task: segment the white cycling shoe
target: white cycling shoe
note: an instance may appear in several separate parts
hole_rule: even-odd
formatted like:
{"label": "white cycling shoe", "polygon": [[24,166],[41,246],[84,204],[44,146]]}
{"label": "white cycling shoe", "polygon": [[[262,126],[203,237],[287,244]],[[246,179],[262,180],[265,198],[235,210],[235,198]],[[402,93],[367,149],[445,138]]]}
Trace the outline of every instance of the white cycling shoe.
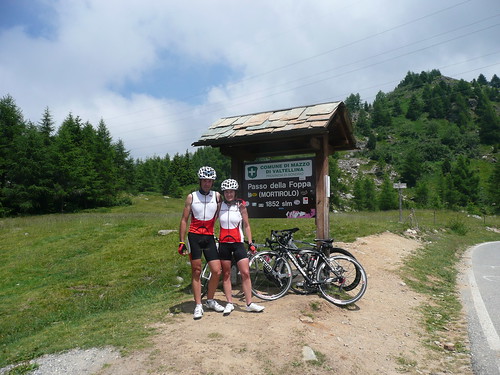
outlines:
{"label": "white cycling shoe", "polygon": [[265,308],[265,307],[258,305],[254,303],[250,303],[252,304],[246,306],[246,310],[250,312],[262,312]]}
{"label": "white cycling shoe", "polygon": [[224,311],[224,307],[222,306],[216,301],[212,299],[213,300],[207,300],[206,304],[205,305],[207,308],[213,310],[217,312],[222,312]]}
{"label": "white cycling shoe", "polygon": [[194,310],[193,319],[197,320],[202,318],[204,312],[203,309],[202,305],[196,305],[196,306]]}
{"label": "white cycling shoe", "polygon": [[225,316],[229,315],[234,309],[234,305],[231,303],[227,303],[224,309],[223,314]]}

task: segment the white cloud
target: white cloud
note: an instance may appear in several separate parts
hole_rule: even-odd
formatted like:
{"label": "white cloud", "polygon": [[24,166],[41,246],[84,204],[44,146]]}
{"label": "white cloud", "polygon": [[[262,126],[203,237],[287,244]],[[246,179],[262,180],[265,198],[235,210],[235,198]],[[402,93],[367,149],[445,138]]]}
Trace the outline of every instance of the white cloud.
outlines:
{"label": "white cloud", "polygon": [[[391,91],[409,71],[440,69],[443,74],[469,80],[483,73],[488,78],[498,71],[500,51],[497,39],[500,6],[497,1],[485,0],[478,2],[454,0],[412,0],[397,2],[386,0],[361,0],[349,2],[322,0],[307,2],[285,0],[241,2],[225,0],[179,2],[175,1],[98,0],[66,1],[42,2],[53,9],[46,21],[52,34],[29,35],[22,26],[0,30],[0,79],[3,91],[0,95],[11,94],[28,119],[39,121],[45,107],[50,107],[58,126],[70,112],[96,125],[103,117],[115,141],[120,137],[135,157],[183,153],[213,121],[219,117],[333,100],[343,100],[351,93],[360,93],[363,100],[371,101],[378,90]],[[180,65],[185,68],[214,65],[227,67],[227,74],[210,86],[200,87],[196,76],[186,78],[178,91],[202,98],[195,103],[183,102],[182,95],[162,95],[157,87],[154,94],[140,85],[144,77],[155,70],[168,83],[169,75],[179,74],[180,69],[168,70]],[[135,84],[144,91],[126,91]]]}

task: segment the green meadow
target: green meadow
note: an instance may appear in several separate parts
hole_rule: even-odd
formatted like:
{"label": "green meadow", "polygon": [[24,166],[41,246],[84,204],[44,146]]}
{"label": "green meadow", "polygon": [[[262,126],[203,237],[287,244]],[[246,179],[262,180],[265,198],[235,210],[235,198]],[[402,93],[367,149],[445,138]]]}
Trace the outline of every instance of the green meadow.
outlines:
{"label": "green meadow", "polygon": [[[150,194],[133,197],[133,205],[78,213],[0,219],[0,367],[68,349],[113,345],[125,352],[148,345],[148,338],[153,332],[150,323],[168,320],[169,312],[174,312],[181,301],[190,300],[190,270],[188,259],[177,254],[178,234],[174,232],[164,236],[158,234],[159,229],[177,230],[184,201]],[[499,228],[500,220],[496,217],[476,218],[457,211],[416,211],[412,221],[409,217],[409,212],[405,210],[401,224],[398,211],[331,214],[330,233],[338,241],[351,242],[357,238],[386,231],[403,234],[405,230],[417,223],[422,237],[428,241],[427,245],[406,261],[401,271],[403,277],[413,289],[434,299],[431,313],[422,308],[422,321],[429,333],[429,340],[457,318],[460,307],[459,297],[456,291],[456,264],[466,247],[483,242],[500,240],[500,235],[487,228]],[[314,219],[251,219],[255,242],[263,242],[271,229],[300,228],[296,238],[311,240],[315,237]],[[440,321],[431,319],[439,313]]]}

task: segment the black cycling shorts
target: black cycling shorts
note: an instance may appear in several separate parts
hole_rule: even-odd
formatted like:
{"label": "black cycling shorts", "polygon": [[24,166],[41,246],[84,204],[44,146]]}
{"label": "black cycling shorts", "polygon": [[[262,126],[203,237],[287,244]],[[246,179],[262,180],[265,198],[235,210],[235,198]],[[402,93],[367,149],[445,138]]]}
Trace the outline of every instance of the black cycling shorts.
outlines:
{"label": "black cycling shorts", "polygon": [[201,259],[202,251],[206,261],[218,260],[219,258],[216,245],[214,235],[205,235],[192,233],[188,233],[188,240],[189,242],[191,259],[194,260]]}
{"label": "black cycling shorts", "polygon": [[247,253],[245,246],[242,242],[238,242],[234,243],[219,243],[219,256],[221,260],[232,260],[233,255],[236,262],[242,259],[248,258]]}

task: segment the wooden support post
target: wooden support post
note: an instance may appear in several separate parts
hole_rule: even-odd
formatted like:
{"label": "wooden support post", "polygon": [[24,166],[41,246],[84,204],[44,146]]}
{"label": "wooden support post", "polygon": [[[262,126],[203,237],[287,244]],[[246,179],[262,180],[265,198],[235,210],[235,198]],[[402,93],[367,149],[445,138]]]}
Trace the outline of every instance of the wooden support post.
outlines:
{"label": "wooden support post", "polygon": [[[231,176],[229,176],[239,182],[240,187],[243,183],[244,178],[243,173],[244,173],[243,168],[243,161],[233,156],[231,159]],[[241,193],[241,188],[240,191]]]}
{"label": "wooden support post", "polygon": [[316,190],[316,225],[317,229],[315,237],[324,239],[329,237],[329,198],[327,195],[327,189],[326,184],[329,179],[329,168],[328,161],[329,151],[328,136],[326,133],[321,140],[321,148],[316,154],[315,168]]}

